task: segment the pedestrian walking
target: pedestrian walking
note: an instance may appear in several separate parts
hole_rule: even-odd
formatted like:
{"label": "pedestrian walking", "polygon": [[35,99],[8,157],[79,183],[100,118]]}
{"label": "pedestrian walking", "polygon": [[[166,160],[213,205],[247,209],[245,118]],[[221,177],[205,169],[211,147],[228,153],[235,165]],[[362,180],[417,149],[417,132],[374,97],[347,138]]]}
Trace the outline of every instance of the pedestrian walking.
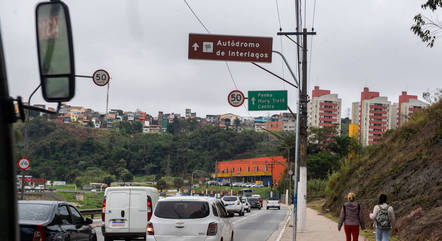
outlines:
{"label": "pedestrian walking", "polygon": [[353,241],[358,241],[359,231],[359,225],[363,229],[365,229],[365,225],[364,222],[361,208],[359,203],[355,201],[356,195],[350,191],[347,196],[348,202],[345,202],[341,209],[340,215],[340,219],[338,225],[338,231],[342,230],[341,229],[344,223],[344,229],[346,236],[346,241],[352,241],[351,236],[353,237]]}
{"label": "pedestrian walking", "polygon": [[374,206],[373,213],[369,213],[370,219],[374,220],[376,231],[376,241],[388,241],[391,233],[392,228],[396,220],[393,207],[387,204],[387,195],[382,193],[379,197],[379,204]]}

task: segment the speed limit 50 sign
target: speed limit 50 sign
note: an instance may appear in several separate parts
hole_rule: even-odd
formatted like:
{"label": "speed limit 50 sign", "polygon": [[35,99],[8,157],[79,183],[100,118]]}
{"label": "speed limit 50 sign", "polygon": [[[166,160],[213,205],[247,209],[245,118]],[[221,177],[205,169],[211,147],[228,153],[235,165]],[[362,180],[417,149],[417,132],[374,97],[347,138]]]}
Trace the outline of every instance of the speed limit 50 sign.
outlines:
{"label": "speed limit 50 sign", "polygon": [[228,102],[231,106],[235,107],[239,107],[240,106],[244,103],[245,97],[243,93],[241,91],[237,90],[234,90],[230,92],[228,96]]}
{"label": "speed limit 50 sign", "polygon": [[107,85],[110,79],[110,75],[109,74],[106,70],[100,69],[94,72],[92,77],[95,84],[99,86],[103,86]]}

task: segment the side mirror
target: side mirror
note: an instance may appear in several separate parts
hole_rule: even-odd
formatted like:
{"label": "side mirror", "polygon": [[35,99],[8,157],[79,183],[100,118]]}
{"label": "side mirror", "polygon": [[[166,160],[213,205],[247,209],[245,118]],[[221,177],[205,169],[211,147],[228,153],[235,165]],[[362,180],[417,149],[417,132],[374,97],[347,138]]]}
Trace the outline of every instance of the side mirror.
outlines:
{"label": "side mirror", "polygon": [[85,225],[88,225],[93,223],[93,220],[89,218],[86,218],[84,222]]}
{"label": "side mirror", "polygon": [[47,102],[58,102],[69,101],[75,94],[75,75],[74,60],[73,45],[69,12],[68,7],[61,1],[47,2],[39,3],[36,8],[36,20],[37,42],[40,78],[43,96]]}

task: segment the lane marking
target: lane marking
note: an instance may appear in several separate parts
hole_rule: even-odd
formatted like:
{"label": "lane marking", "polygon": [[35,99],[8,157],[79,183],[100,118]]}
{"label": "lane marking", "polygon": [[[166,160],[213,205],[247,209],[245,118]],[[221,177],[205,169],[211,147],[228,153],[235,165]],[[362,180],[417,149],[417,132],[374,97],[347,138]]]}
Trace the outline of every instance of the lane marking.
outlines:
{"label": "lane marking", "polygon": [[[276,241],[280,241],[284,233],[288,223],[290,219],[291,214],[290,216],[288,212],[287,214],[287,218],[285,219],[287,219],[283,227],[283,228],[280,233],[277,239],[276,240]],[[289,207],[290,215],[291,213],[291,208]]]}
{"label": "lane marking", "polygon": [[244,221],[250,217],[252,217],[256,216],[261,213],[264,213],[260,211],[262,210],[259,210],[259,211],[251,215],[248,215],[244,217],[233,222],[232,223],[232,224],[236,224]]}

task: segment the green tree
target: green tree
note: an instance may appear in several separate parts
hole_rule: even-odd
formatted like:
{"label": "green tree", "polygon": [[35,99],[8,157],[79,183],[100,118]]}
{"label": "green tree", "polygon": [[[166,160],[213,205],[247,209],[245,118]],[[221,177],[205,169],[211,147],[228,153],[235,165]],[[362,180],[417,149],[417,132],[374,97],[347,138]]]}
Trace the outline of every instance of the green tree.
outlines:
{"label": "green tree", "polygon": [[157,181],[156,188],[160,190],[160,192],[162,192],[164,188],[165,190],[167,186],[167,185],[166,181],[163,179],[161,179]]}
{"label": "green tree", "polygon": [[308,155],[307,158],[307,175],[309,179],[325,179],[329,173],[331,173],[339,169],[341,164],[338,156],[336,156],[328,152],[321,152],[316,154]]}
{"label": "green tree", "polygon": [[[425,44],[426,42],[428,47],[433,47],[436,39],[442,31],[442,23],[438,20],[437,16],[433,17],[434,18],[427,17],[419,13],[413,19],[415,23],[411,28],[411,31],[419,37]],[[426,2],[420,6],[424,10],[429,9],[433,14],[438,8],[442,8],[442,0],[426,0]]]}
{"label": "green tree", "polygon": [[174,180],[174,184],[178,191],[181,187],[183,187],[184,183],[184,180],[180,177],[175,177]]}

